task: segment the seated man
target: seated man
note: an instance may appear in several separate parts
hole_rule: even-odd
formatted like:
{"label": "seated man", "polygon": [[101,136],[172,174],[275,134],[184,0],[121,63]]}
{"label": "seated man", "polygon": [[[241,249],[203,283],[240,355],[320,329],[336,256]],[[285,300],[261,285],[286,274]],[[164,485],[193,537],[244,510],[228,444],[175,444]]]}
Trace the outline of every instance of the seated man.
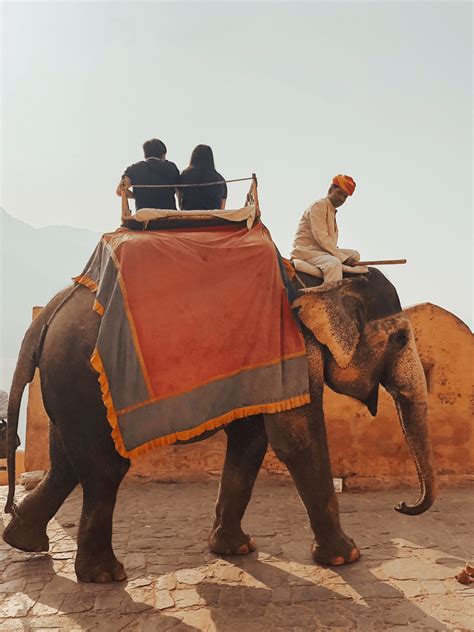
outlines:
{"label": "seated man", "polygon": [[133,193],[128,189],[135,185],[178,185],[180,181],[180,172],[175,164],[166,160],[167,148],[161,140],[152,139],[143,143],[144,160],[133,164],[126,169],[116,191],[117,195],[121,196],[122,187],[127,188],[127,198],[134,198],[137,212],[140,208],[171,209],[176,210],[176,202],[175,198],[176,188],[172,186],[164,188],[134,188]]}
{"label": "seated man", "polygon": [[329,282],[341,280],[343,275],[342,264],[353,267],[360,258],[358,251],[338,248],[338,229],[336,221],[336,209],[346,202],[347,197],[353,194],[356,184],[350,176],[344,175],[338,175],[333,178],[327,197],[315,202],[305,210],[299,224],[295,237],[291,254],[292,259],[300,259],[320,269],[323,274],[324,282]]}

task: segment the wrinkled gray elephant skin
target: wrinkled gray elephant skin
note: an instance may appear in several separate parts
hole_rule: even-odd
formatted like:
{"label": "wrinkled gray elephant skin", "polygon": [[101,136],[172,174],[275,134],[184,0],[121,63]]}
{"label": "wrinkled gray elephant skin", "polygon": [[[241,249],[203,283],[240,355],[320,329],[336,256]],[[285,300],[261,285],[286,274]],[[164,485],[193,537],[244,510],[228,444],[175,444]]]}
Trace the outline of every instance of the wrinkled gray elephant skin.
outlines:
{"label": "wrinkled gray elephant skin", "polygon": [[[245,554],[255,549],[255,543],[240,527],[269,440],[278,458],[285,463],[306,508],[314,535],[312,554],[315,562],[338,565],[355,561],[360,557],[356,544],[342,530],[339,519],[338,502],[333,489],[323,410],[323,386],[325,381],[333,389],[364,402],[372,413],[376,413],[378,389],[381,383],[393,396],[420,480],[420,496],[413,505],[402,503],[396,509],[406,514],[420,514],[432,504],[434,497],[434,481],[427,425],[427,396],[424,375],[416,349],[410,322],[401,309],[395,289],[378,271],[372,269],[365,277],[303,289],[294,304],[303,327],[310,368],[311,404],[288,412],[254,417],[234,422],[226,427],[227,449],[209,543],[211,550],[221,554]],[[47,551],[49,546],[45,527],[78,483],[83,487],[83,506],[78,535],[78,548],[75,565],[78,579],[87,582],[108,582],[126,579],[125,571],[112,550],[112,519],[118,488],[129,467],[129,460],[122,457],[115,450],[101,397],[97,375],[88,363],[97,337],[99,317],[92,309],[93,296],[85,287],[59,293],[32,323],[23,340],[11,390],[8,417],[8,463],[10,487],[5,511],[14,514],[3,535],[4,541],[23,551]],[[51,469],[39,486],[17,507],[14,503],[14,452],[20,402],[25,385],[32,380],[36,366],[40,367],[43,401],[50,420],[50,447]],[[308,284],[315,281],[303,276]]]}

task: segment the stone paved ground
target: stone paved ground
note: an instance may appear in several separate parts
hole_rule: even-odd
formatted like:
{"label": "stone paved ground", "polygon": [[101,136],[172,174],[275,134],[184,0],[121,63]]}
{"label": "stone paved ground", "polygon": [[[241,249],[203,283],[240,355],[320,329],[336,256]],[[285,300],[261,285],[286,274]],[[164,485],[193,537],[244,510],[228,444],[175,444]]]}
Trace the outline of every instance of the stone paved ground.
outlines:
{"label": "stone paved ground", "polygon": [[[50,526],[51,554],[42,555],[20,553],[0,544],[0,630],[136,630],[140,632],[160,630],[245,632],[249,631],[332,630],[415,630],[474,630],[474,589],[460,585],[452,578],[468,558],[473,558],[472,544],[473,504],[469,489],[443,490],[434,509],[419,517],[406,517],[393,511],[392,506],[411,492],[345,493],[339,496],[344,527],[362,549],[363,557],[357,564],[337,569],[320,568],[311,563],[309,552],[311,536],[303,508],[289,480],[259,479],[244,525],[258,539],[259,551],[251,556],[220,559],[207,551],[206,542],[218,484],[142,484],[129,482],[122,486],[118,502],[114,534],[115,547],[129,574],[128,582],[110,585],[77,584],[73,564],[81,497],[78,490],[70,497]],[[3,486],[0,497],[2,507],[7,490]]]}

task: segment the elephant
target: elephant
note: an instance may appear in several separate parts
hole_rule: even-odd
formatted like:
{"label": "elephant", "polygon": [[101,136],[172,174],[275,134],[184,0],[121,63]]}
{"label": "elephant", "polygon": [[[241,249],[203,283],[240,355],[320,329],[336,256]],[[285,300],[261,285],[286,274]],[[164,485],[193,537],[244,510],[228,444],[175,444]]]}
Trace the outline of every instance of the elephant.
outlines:
{"label": "elephant", "polygon": [[[308,514],[314,537],[311,552],[315,563],[337,565],[354,562],[361,556],[356,544],[342,529],[332,478],[323,407],[323,387],[325,383],[332,389],[363,402],[372,414],[376,414],[379,385],[383,385],[393,397],[404,433],[417,470],[420,487],[419,498],[412,504],[400,503],[395,509],[407,515],[421,514],[431,506],[435,497],[435,483],[427,419],[427,388],[410,321],[403,311],[395,288],[378,269],[370,268],[367,274],[321,285],[319,280],[303,274],[293,280],[297,293],[292,305],[301,323],[308,360],[311,403],[285,412],[252,416],[226,425],[227,447],[209,541],[210,550],[221,555],[245,554],[255,550],[256,542],[240,528],[249,499],[269,442],[277,456],[287,467]],[[13,514],[3,533],[4,542],[23,551],[47,551],[49,546],[45,527],[79,482],[83,490],[83,505],[78,534],[75,568],[78,581],[103,583],[124,580],[127,574],[112,550],[112,521],[118,488],[130,465],[115,449],[101,396],[97,375],[89,363],[98,333],[100,317],[92,308],[94,296],[87,288],[78,285],[57,294],[31,324],[23,340],[11,388],[8,421],[8,450],[9,492],[5,511]],[[36,366],[40,369],[43,400],[50,422],[50,471],[40,485],[17,506],[13,503],[15,487],[14,453],[20,403],[24,387],[32,380]],[[196,438],[204,439],[216,431],[210,431]]]}

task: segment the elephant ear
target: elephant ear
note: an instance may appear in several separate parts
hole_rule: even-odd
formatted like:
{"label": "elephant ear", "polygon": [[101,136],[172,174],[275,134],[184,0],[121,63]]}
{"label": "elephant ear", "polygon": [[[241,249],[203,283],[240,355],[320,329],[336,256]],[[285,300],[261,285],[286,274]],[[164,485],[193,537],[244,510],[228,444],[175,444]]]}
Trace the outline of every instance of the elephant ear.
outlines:
{"label": "elephant ear", "polygon": [[365,311],[359,285],[367,282],[366,279],[344,279],[333,283],[327,283],[315,288],[307,288],[301,291],[299,297],[293,302],[292,307],[298,309],[298,315],[301,321],[313,334],[319,342],[327,347],[339,367],[345,368],[351,363],[365,325]]}

